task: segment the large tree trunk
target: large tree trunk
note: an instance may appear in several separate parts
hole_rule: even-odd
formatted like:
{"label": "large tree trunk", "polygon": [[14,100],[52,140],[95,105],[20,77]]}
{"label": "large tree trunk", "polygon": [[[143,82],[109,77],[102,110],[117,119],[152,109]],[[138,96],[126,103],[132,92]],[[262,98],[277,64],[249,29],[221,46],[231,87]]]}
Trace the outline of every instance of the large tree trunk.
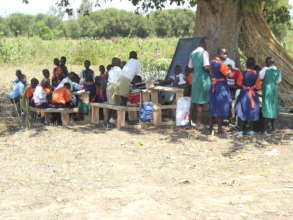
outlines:
{"label": "large tree trunk", "polygon": [[227,0],[198,0],[197,5],[196,21],[195,36],[207,37],[208,50],[212,59],[214,57],[217,55],[217,50],[219,47],[223,47],[227,49],[230,57],[237,60],[238,59],[239,37],[242,20],[241,16],[239,16],[240,12],[240,6],[235,2],[230,1],[227,4]]}
{"label": "large tree trunk", "polygon": [[229,57],[238,61],[238,48],[242,49],[246,57],[251,56],[255,57],[257,61],[260,65],[264,65],[264,61],[267,56],[271,56],[274,57],[277,66],[281,69],[283,76],[283,81],[280,86],[280,94],[281,104],[288,106],[293,105],[293,60],[282,47],[267,25],[263,16],[262,15],[261,5],[258,5],[257,9],[250,13],[245,13],[241,12],[240,6],[238,1],[218,0],[198,0],[197,8],[196,27],[195,36],[207,36],[208,50],[213,58],[216,54],[217,48],[222,47],[226,48],[229,53]]}
{"label": "large tree trunk", "polygon": [[253,13],[248,14],[244,15],[244,17],[241,29],[240,40],[240,47],[243,51],[246,56],[251,56],[256,58],[257,62],[261,65],[265,65],[265,58],[269,56],[273,57],[277,66],[282,72],[283,81],[279,87],[280,97],[282,105],[293,106],[293,60],[292,58],[281,45],[267,25],[263,16],[262,15],[261,7],[259,7],[258,10]]}

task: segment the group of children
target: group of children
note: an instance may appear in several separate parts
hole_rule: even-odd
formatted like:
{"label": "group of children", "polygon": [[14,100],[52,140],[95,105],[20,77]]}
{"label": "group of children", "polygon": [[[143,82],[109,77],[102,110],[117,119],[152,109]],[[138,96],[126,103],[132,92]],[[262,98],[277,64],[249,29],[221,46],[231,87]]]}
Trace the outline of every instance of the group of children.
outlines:
{"label": "group of children", "polygon": [[224,118],[230,118],[234,116],[237,120],[238,131],[236,132],[236,136],[242,137],[245,133],[250,136],[255,134],[256,122],[261,124],[264,119],[264,126],[262,132],[269,133],[275,131],[274,121],[278,116],[279,110],[277,86],[281,81],[281,73],[274,64],[274,61],[272,57],[266,57],[266,67],[260,68],[253,57],[249,57],[246,62],[246,68],[243,72],[226,62],[227,58],[227,53],[226,49],[219,49],[218,53],[218,57],[211,61],[210,68],[211,85],[209,91],[209,112],[211,116],[210,131],[212,132],[214,123],[217,122],[218,126],[218,133],[223,134],[222,126]]}
{"label": "group of children", "polygon": [[142,79],[137,75],[141,69],[136,52],[132,50],[128,62],[123,62],[118,58],[113,58],[111,63],[105,68],[104,64],[99,66],[99,76],[91,69],[91,62],[88,60],[84,61],[84,69],[79,74],[79,75],[74,72],[69,72],[66,65],[66,57],[56,58],[53,60],[55,66],[51,75],[48,69],[42,70],[43,78],[40,82],[37,78],[32,78],[29,86],[26,81],[26,76],[19,70],[16,71],[17,80],[13,81],[13,87],[9,95],[10,100],[18,106],[19,112],[26,101],[30,106],[40,108],[64,108],[77,106],[80,101],[74,93],[81,90],[89,91],[90,102],[96,102],[103,103],[108,101],[111,104],[126,104],[131,85],[135,81]]}

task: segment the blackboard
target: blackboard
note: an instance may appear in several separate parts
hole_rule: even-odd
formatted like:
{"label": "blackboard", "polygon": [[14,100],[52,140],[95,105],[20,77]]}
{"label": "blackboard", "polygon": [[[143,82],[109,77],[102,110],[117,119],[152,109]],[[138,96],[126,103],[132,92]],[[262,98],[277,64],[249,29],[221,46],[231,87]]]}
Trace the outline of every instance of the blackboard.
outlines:
{"label": "blackboard", "polygon": [[175,74],[174,70],[176,65],[180,65],[184,71],[185,69],[185,68],[188,64],[191,52],[195,50],[199,45],[200,41],[203,38],[199,37],[196,37],[192,38],[185,38],[179,39],[175,53],[173,56],[173,58],[168,70],[166,77],[167,80],[170,77],[175,75]]}

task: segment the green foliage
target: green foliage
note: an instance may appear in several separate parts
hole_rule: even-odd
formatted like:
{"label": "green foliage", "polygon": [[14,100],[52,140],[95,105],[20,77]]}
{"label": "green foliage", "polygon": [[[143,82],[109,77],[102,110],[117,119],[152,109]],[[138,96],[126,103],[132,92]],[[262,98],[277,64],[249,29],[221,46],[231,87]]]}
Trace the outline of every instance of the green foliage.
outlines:
{"label": "green foliage", "polygon": [[264,15],[266,19],[268,24],[276,36],[280,41],[284,41],[285,38],[288,33],[288,31],[291,26],[291,18],[289,8],[289,4],[288,0],[268,0],[266,3],[264,11]]}
{"label": "green foliage", "polygon": [[176,9],[172,10],[158,10],[154,12],[150,13],[149,18],[152,25],[157,36],[162,37],[169,37],[173,36],[177,37],[188,36],[192,36],[193,32],[194,32],[195,14],[193,11],[185,9]]}

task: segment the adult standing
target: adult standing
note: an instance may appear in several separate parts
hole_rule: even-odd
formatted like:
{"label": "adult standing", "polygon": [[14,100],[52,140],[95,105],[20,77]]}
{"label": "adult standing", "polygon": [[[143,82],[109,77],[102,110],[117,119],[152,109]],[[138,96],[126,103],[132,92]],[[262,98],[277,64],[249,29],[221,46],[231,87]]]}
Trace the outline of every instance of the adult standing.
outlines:
{"label": "adult standing", "polygon": [[121,103],[122,105],[126,105],[127,104],[128,96],[130,89],[131,83],[134,78],[141,70],[141,65],[138,59],[136,51],[131,51],[129,55],[129,59],[123,68],[122,73],[117,83],[117,95],[121,97]]}
{"label": "adult standing", "polygon": [[[266,67],[263,68],[260,72],[260,78],[262,81],[262,91],[263,97],[262,112],[263,116],[265,119],[265,131],[274,131],[275,130],[274,123],[275,119],[278,117],[279,113],[278,93],[278,89],[277,84],[281,83],[282,79],[280,70],[275,66],[274,58],[270,57],[266,57]],[[269,121],[271,124],[271,129],[269,130]]]}
{"label": "adult standing", "polygon": [[207,47],[204,37],[200,42],[199,46],[191,53],[189,62],[188,67],[193,68],[192,83],[192,96],[191,94],[192,108],[196,110],[196,122],[198,127],[201,128],[203,125],[203,110],[205,106],[209,100],[209,90],[211,82],[209,74],[210,66],[209,55],[207,51],[206,52]]}

